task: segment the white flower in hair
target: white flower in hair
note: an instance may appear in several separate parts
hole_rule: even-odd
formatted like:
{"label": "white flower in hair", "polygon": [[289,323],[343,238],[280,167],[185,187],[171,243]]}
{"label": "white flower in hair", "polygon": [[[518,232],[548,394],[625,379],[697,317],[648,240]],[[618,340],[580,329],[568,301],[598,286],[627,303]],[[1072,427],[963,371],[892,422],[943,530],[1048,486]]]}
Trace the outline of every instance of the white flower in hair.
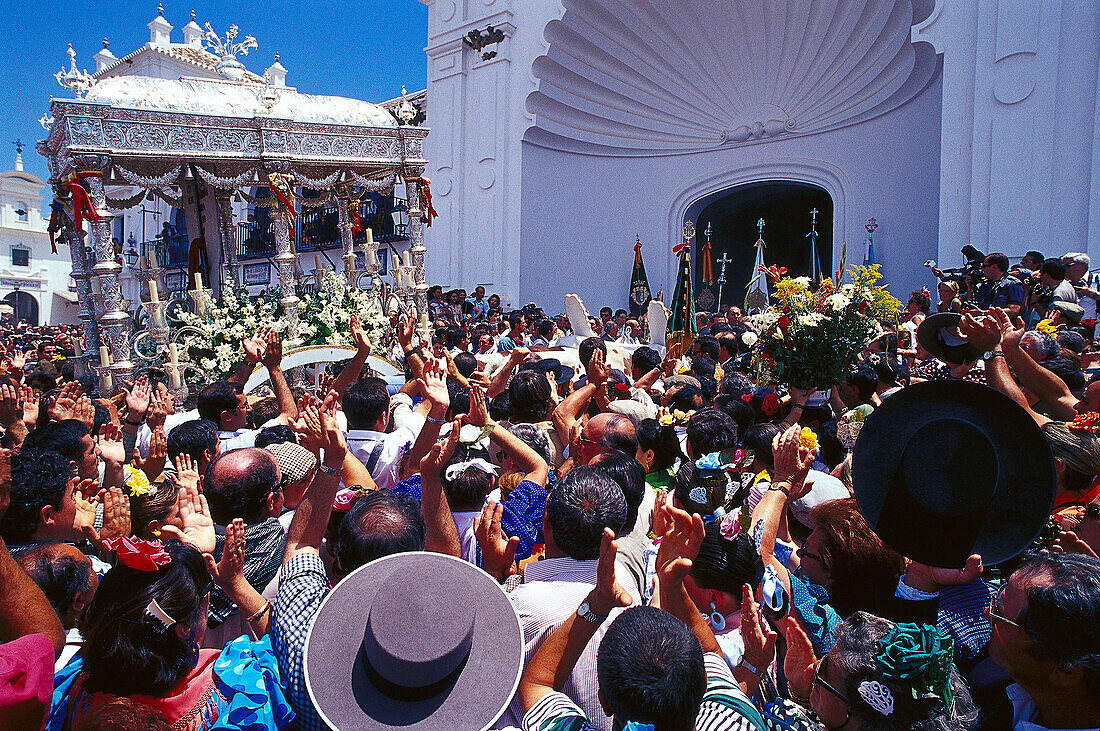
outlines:
{"label": "white flower in hair", "polygon": [[889,716],[893,713],[894,707],[894,700],[889,687],[877,681],[862,681],[858,688],[858,692],[862,699],[872,708],[885,717]]}

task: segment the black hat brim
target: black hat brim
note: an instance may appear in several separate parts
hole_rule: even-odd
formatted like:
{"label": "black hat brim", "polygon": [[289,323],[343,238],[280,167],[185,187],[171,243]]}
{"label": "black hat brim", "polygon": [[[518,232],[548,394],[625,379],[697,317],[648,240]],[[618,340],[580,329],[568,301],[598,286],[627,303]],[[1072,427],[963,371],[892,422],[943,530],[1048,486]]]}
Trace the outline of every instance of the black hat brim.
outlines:
{"label": "black hat brim", "polygon": [[[1034,540],[1050,517],[1056,490],[1055,462],[1048,443],[1032,416],[1007,396],[987,386],[960,380],[923,382],[903,389],[889,398],[867,418],[854,449],[852,469],[855,496],[864,517],[880,537],[897,552],[921,563],[942,568],[961,568],[972,553],[981,554],[986,565],[998,564],[1019,554]],[[938,422],[960,423],[981,433],[994,454],[992,465],[976,462],[982,445],[946,442],[910,445],[916,433]],[[902,480],[899,468],[907,448],[918,449],[917,456],[927,454],[921,484],[915,486],[911,467]],[[958,510],[960,503],[974,507],[972,511]]]}
{"label": "black hat brim", "polygon": [[936,358],[947,363],[958,365],[967,362],[974,362],[981,357],[983,352],[968,343],[957,345],[949,345],[943,341],[940,335],[940,331],[957,326],[961,320],[961,314],[953,312],[931,314],[921,322],[917,329],[917,340],[926,351]]}

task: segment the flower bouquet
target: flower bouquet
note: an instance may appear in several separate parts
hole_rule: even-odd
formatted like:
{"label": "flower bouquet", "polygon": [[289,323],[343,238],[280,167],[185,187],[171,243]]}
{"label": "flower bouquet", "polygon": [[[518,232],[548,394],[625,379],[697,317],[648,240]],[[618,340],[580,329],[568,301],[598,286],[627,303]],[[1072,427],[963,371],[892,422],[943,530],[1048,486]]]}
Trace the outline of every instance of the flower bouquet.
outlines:
{"label": "flower bouquet", "polygon": [[883,333],[877,318],[891,316],[901,304],[879,282],[881,274],[877,265],[852,267],[847,270],[852,283],[844,284],[827,279],[814,284],[808,277],[792,278],[766,272],[774,281],[775,290],[771,307],[750,319],[759,336],[754,349],[753,362],[759,383],[783,383],[802,389],[826,388],[843,381],[856,354]]}

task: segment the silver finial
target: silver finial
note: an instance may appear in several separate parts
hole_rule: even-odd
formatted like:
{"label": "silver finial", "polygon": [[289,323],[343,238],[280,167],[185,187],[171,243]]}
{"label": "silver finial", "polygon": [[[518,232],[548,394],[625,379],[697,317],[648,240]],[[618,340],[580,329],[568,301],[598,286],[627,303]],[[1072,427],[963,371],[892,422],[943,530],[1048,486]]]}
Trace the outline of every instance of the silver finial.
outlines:
{"label": "silver finial", "polygon": [[190,20],[195,22],[196,18],[196,13],[194,9],[193,8],[190,12]]}
{"label": "silver finial", "polygon": [[415,119],[418,113],[414,105],[408,100],[406,87],[402,84],[402,102],[396,109],[395,114],[402,125],[409,125]]}
{"label": "silver finial", "polygon": [[765,224],[764,218],[760,218],[757,222],[758,229],[759,235],[762,238],[763,231]]}
{"label": "silver finial", "polygon": [[95,84],[95,79],[86,70],[82,72],[77,69],[75,59],[77,54],[70,43],[66,52],[70,60],[70,69],[67,71],[63,68],[53,76],[60,85],[71,90],[80,98]]}
{"label": "silver finial", "polygon": [[278,63],[280,60],[280,52],[276,50],[274,57],[275,62]]}
{"label": "silver finial", "polygon": [[163,4],[158,2],[158,6],[157,11],[158,16],[162,16],[164,15],[164,11]]}
{"label": "silver finial", "polygon": [[869,235],[873,235],[873,232],[878,228],[877,220],[873,217],[868,220],[868,223],[864,226]]}
{"label": "silver finial", "polygon": [[108,37],[104,37],[102,43],[102,45],[104,49],[108,49],[109,47],[109,42],[107,38]]}

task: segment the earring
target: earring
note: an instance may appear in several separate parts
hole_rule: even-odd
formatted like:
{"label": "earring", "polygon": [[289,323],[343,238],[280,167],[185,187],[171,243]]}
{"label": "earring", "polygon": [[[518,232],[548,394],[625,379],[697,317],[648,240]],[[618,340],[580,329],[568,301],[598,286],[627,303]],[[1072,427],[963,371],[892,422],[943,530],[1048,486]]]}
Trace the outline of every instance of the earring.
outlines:
{"label": "earring", "polygon": [[715,603],[711,602],[710,604],[711,612],[708,617],[708,621],[714,631],[723,631],[726,627],[726,622],[724,617],[721,613],[717,611]]}

